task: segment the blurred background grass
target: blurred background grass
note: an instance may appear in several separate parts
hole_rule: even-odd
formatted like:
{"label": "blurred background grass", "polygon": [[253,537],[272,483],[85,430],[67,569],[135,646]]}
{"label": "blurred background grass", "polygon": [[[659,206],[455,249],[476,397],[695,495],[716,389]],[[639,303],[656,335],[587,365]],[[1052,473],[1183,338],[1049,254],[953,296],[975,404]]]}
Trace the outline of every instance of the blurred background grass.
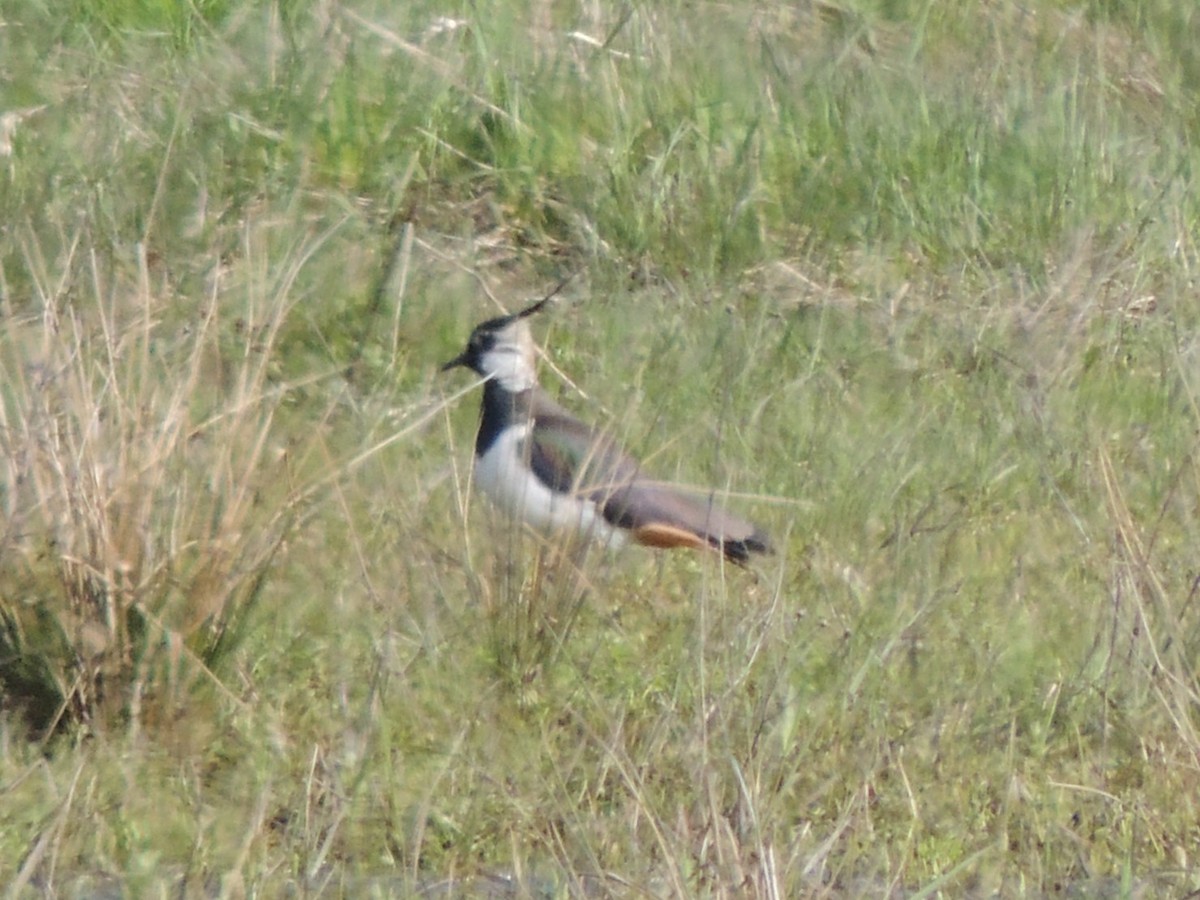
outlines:
{"label": "blurred background grass", "polygon": [[[5,467],[0,486],[0,879],[22,891],[402,894],[441,885],[452,893],[842,896],[909,893],[1122,896],[1197,890],[1196,332],[1198,19],[1187,4],[1153,2],[681,4],[444,6],[433,4],[105,2],[6,6],[0,13],[0,429]],[[479,319],[527,301],[571,273],[563,301],[537,324],[547,385],[584,418],[613,426],[658,475],[717,487],[774,534],[779,552],[753,572],[726,571],[709,558],[631,551],[576,568],[530,536],[512,534],[466,491],[477,398],[437,372]]]}

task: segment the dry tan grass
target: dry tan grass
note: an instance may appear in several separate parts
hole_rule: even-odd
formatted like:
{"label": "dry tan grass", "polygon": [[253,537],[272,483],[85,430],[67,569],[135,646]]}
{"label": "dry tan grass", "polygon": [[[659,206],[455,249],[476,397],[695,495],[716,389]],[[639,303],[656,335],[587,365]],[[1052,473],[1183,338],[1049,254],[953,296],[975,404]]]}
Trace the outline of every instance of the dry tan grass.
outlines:
{"label": "dry tan grass", "polygon": [[157,716],[167,715],[217,655],[260,592],[306,497],[293,460],[306,449],[279,436],[275,419],[291,388],[271,376],[272,351],[289,308],[286,281],[279,293],[254,299],[234,315],[231,289],[214,274],[208,299],[194,312],[179,313],[174,298],[152,286],[152,266],[142,254],[126,274],[74,243],[80,257],[63,260],[59,271],[78,273],[76,284],[38,283],[40,314],[9,323],[0,351],[6,402],[0,408],[6,522],[1,551],[10,588],[2,601],[5,693],[18,698],[39,730],[50,733],[62,720],[140,726],[147,693],[156,693]]}

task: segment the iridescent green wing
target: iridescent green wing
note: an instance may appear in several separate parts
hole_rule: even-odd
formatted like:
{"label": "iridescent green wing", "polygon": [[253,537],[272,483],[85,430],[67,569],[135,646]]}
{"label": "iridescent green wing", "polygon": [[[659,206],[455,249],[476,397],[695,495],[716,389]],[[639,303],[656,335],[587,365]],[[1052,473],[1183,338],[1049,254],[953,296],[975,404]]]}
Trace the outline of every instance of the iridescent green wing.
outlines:
{"label": "iridescent green wing", "polygon": [[546,408],[534,411],[533,426],[527,449],[530,463],[536,477],[553,490],[573,493],[603,502],[619,487],[629,484],[638,473],[637,463],[621,450],[611,438],[590,428],[556,407],[545,403]]}

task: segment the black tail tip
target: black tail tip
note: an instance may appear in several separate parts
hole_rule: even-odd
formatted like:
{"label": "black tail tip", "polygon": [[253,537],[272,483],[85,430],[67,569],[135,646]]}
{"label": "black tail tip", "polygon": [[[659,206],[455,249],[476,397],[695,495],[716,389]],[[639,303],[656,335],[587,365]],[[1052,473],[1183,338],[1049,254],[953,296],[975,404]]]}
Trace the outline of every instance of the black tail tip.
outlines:
{"label": "black tail tip", "polygon": [[739,565],[743,565],[749,562],[751,555],[756,553],[766,555],[774,553],[774,549],[764,534],[757,532],[742,540],[725,540],[721,542],[720,548],[728,560]]}

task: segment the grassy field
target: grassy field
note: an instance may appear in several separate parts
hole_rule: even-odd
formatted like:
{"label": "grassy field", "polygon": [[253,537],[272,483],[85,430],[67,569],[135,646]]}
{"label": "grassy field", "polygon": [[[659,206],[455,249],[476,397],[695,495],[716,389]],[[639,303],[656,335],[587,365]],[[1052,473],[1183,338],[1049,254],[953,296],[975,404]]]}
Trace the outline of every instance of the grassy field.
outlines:
{"label": "grassy field", "polygon": [[[1200,10],[1177,0],[554,4],[532,0],[493,4],[100,0],[90,2],[0,5],[0,880],[14,896],[437,896],[1178,897],[1200,889],[1200,246]],[[477,321],[536,298],[571,275],[558,303],[535,321],[546,385],[583,418],[610,425],[658,476],[714,487],[772,534],[778,552],[744,571],[707,556],[631,550],[579,560],[499,519],[468,488],[478,394],[464,374],[438,375]]]}

